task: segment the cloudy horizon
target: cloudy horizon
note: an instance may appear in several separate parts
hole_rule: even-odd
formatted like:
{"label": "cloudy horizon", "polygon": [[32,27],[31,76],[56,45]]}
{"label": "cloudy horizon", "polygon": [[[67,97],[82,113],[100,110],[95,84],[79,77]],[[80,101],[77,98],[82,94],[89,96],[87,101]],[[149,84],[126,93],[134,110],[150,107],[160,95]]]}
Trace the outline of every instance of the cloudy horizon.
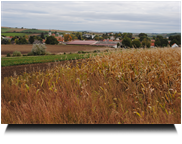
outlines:
{"label": "cloudy horizon", "polygon": [[164,1],[160,2],[156,1],[152,2],[136,2],[138,1],[130,2],[132,1],[126,2],[121,1],[111,2],[77,2],[75,1],[71,2],[57,1],[53,2],[45,1],[30,1],[32,2],[24,1],[2,1],[1,4],[1,26],[14,27],[18,27],[44,29],[52,29],[65,30],[76,31],[80,30],[95,31],[103,32],[104,31],[115,31],[126,32],[139,33],[143,32],[148,33],[166,33],[181,32],[181,1]]}

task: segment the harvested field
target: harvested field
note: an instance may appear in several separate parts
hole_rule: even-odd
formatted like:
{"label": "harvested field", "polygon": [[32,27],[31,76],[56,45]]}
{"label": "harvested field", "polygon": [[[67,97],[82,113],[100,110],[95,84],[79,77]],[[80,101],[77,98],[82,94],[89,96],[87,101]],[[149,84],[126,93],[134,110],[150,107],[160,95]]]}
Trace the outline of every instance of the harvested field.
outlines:
{"label": "harvested field", "polygon": [[[70,53],[70,52],[74,53],[80,51],[89,51],[100,50],[113,49],[113,48],[104,47],[88,46],[82,46],[78,45],[80,46],[74,45],[75,46],[71,45],[46,45],[47,49],[47,51],[48,51],[54,54],[59,54],[60,52],[60,54],[65,52],[66,53]],[[32,47],[31,43],[30,45],[1,45],[1,56],[8,54],[6,53],[11,53],[11,54],[15,51],[19,51],[23,54],[26,54],[31,51]]]}

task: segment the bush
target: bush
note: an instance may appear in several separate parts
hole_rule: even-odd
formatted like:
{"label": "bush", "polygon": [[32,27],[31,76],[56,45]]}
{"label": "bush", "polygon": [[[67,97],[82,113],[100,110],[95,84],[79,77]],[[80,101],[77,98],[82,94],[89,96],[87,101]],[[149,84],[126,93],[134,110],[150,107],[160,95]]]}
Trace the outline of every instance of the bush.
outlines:
{"label": "bush", "polygon": [[13,56],[21,56],[21,52],[19,51],[14,51],[13,54]]}
{"label": "bush", "polygon": [[11,54],[9,53],[8,52],[7,57],[11,57]]}
{"label": "bush", "polygon": [[83,54],[88,52],[82,51],[78,51],[78,54],[84,53]]}
{"label": "bush", "polygon": [[30,52],[26,55],[29,56],[35,55],[31,52]]}
{"label": "bush", "polygon": [[44,44],[34,44],[31,52],[34,54],[32,55],[45,55],[46,53],[46,48]]}
{"label": "bush", "polygon": [[46,51],[45,54],[48,55],[54,55],[50,53],[51,52]]}
{"label": "bush", "polygon": [[100,50],[95,50],[92,52],[96,53],[101,51]]}
{"label": "bush", "polygon": [[10,44],[11,40],[6,39],[2,39],[1,42],[1,44]]}
{"label": "bush", "polygon": [[64,56],[66,54],[64,51]]}

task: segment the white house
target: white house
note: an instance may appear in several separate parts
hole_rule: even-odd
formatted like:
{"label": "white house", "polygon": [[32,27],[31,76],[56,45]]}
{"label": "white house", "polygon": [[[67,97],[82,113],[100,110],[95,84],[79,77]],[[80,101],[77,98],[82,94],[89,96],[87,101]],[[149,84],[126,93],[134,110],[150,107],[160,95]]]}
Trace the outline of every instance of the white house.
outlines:
{"label": "white house", "polygon": [[117,48],[117,44],[112,46],[113,48]]}
{"label": "white house", "polygon": [[95,35],[85,34],[81,36],[83,36],[87,37],[87,38],[91,37],[92,39],[96,36]]}
{"label": "white house", "polygon": [[179,47],[175,42],[171,47],[173,48],[178,47]]}
{"label": "white house", "polygon": [[110,36],[110,39],[113,40],[116,38],[114,36]]}

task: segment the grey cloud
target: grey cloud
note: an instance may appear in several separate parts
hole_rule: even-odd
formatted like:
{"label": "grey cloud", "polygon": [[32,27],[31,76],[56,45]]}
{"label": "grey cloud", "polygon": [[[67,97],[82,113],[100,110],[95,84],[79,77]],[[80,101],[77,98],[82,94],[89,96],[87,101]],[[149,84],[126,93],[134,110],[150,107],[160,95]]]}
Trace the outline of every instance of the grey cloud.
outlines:
{"label": "grey cloud", "polygon": [[14,24],[26,27],[47,28],[61,29],[70,30],[86,29],[102,31],[109,31],[116,30],[121,31],[123,30],[142,31],[142,29],[146,31],[162,30],[171,31],[180,31],[181,23],[180,2],[49,2],[2,2],[1,17],[2,19],[1,24],[4,26],[8,25],[14,26]]}

